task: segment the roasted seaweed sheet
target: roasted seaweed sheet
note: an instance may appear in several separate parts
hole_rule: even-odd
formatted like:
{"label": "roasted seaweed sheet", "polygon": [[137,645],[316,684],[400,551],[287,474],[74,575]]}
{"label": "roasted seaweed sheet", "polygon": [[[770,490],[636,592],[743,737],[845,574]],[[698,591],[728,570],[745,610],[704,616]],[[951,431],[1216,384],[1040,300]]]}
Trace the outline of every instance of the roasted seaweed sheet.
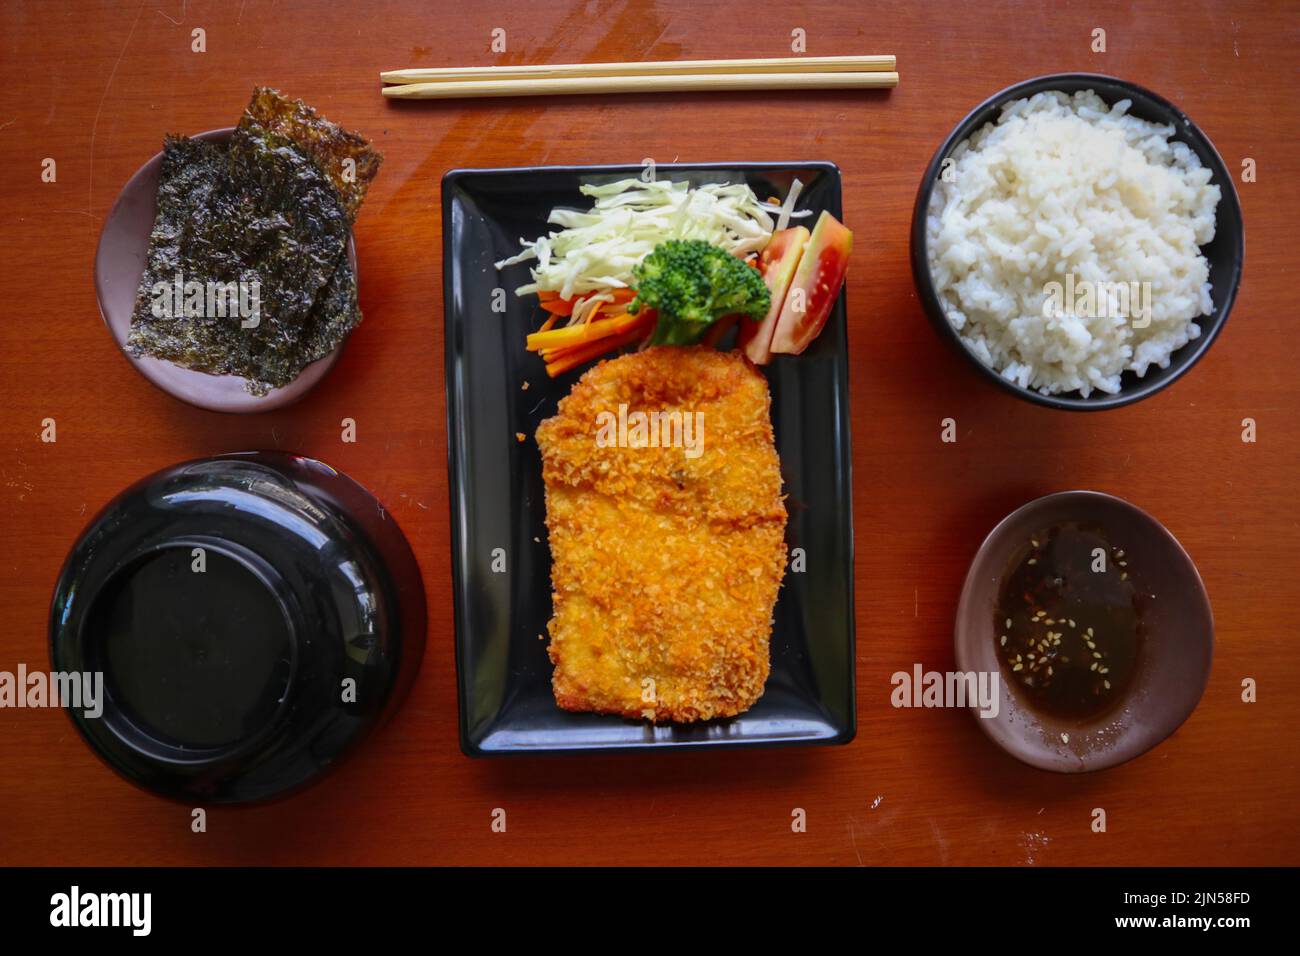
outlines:
{"label": "roasted seaweed sheet", "polygon": [[256,128],[276,141],[288,141],[310,158],[328,178],[340,196],[350,224],[354,221],[370,184],[377,175],[382,158],[360,134],[348,131],[326,120],[301,100],[289,100],[277,91],[263,87],[255,90],[240,124],[241,131]]}
{"label": "roasted seaweed sheet", "polygon": [[[312,109],[270,90],[257,89],[228,146],[170,136],[165,142],[154,228],[127,346],[133,354],[156,356],[199,371],[242,376],[250,393],[262,394],[293,381],[305,366],[330,353],[361,320],[354,273],[346,253],[350,226],[381,159],[360,137],[323,120]],[[243,310],[216,308],[210,291],[214,286],[241,290]],[[170,308],[158,308],[159,292],[186,289],[186,299],[174,295]]]}

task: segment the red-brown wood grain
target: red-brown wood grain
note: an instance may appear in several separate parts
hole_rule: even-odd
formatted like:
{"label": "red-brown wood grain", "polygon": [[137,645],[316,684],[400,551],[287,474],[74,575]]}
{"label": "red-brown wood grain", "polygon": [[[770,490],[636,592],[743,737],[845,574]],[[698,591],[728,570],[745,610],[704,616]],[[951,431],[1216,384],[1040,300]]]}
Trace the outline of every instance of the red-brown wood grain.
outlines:
{"label": "red-brown wood grain", "polygon": [[[209,811],[207,833],[191,833],[189,810],[137,791],[102,766],[56,710],[0,710],[0,864],[714,863],[937,864],[1300,864],[1300,648],[1300,533],[1295,244],[1300,176],[1297,8],[1287,3],[980,3],[536,2],[495,5],[416,0],[358,3],[167,0],[50,3],[27,0],[0,11],[0,492],[0,669],[47,666],[46,614],[62,557],[89,517],[122,487],[157,467],[208,454],[264,446],[320,457],[370,487],[406,530],[422,566],[429,602],[429,646],[415,690],[394,722],[342,770],[294,799],[261,808]],[[442,357],[440,176],[451,167],[634,162],[831,159],[843,169],[845,218],[858,236],[848,282],[857,575],[859,736],[846,748],[472,761],[457,748]],[[914,189],[934,148],[967,109],[1002,86],[1041,73],[1081,69],[1111,73],[1148,86],[1182,106],[1215,142],[1231,171],[1253,157],[1259,181],[1239,186],[1247,230],[1245,278],[1231,321],[1200,366],[1165,392],[1127,409],[1087,416],[1039,409],[986,385],[936,338],[917,307],[906,256]],[[172,133],[232,125],[255,84],[274,85],[372,137],[387,158],[356,227],[364,321],[329,378],[298,405],[266,415],[232,417],[195,410],[156,390],[123,359],[99,319],[90,275],[100,225],[122,183]],[[1212,599],[1218,636],[1212,679],[1201,705],[1174,738],[1127,766],[1085,777],[1055,776],[1025,768],[992,747],[966,712],[891,708],[889,674],[902,668],[951,666],[951,621],[966,564],[984,535],[1008,510],[1043,492],[1084,487],[1119,494],[1159,516],[1196,559]],[[379,70],[412,66],[789,55],[792,29],[806,30],[808,54],[896,53],[902,84],[890,93],[660,95],[392,104],[379,96]],[[940,419],[957,419],[959,442],[940,442]],[[1108,833],[1090,831],[1092,808],[1107,809]],[[357,420],[357,444],[339,440],[343,417]],[[1107,30],[1107,53],[1089,51],[1092,28]],[[1240,701],[1243,678],[1259,682],[1258,703]],[[57,420],[57,443],[41,443],[41,419]],[[807,810],[808,832],[791,833],[792,808]],[[494,27],[506,29],[507,53],[489,52]],[[489,829],[495,807],[508,810],[506,834]],[[1258,422],[1258,442],[1240,441],[1244,417]],[[206,30],[206,53],[190,52],[193,28]],[[57,160],[57,182],[40,181],[44,158]]]}

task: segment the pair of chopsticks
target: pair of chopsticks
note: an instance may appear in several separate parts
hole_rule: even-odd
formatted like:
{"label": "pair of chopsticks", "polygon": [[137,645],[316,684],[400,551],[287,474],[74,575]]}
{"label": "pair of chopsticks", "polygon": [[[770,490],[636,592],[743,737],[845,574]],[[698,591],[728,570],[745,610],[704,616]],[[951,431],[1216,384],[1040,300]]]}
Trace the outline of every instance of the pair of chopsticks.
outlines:
{"label": "pair of chopsticks", "polygon": [[551,95],[798,89],[854,89],[891,88],[899,84],[894,55],[874,55],[609,63],[414,69],[381,72],[384,96],[398,98],[444,98]]}

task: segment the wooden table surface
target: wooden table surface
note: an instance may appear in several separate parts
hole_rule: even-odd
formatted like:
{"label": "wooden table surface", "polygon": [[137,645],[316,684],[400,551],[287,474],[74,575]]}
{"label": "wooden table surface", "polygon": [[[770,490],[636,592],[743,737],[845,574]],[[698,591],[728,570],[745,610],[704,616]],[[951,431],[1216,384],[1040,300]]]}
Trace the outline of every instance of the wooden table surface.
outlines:
{"label": "wooden table surface", "polygon": [[[0,11],[0,281],[7,312],[0,326],[0,670],[48,667],[46,617],[58,566],[84,523],[115,493],[142,475],[185,458],[267,447],[321,458],[370,487],[403,526],[420,560],[429,601],[428,650],[414,691],[395,720],[343,769],[302,795],[267,807],[209,811],[206,833],[191,833],[191,811],[137,791],[103,767],[56,710],[0,710],[0,864],[721,863],[922,864],[1300,864],[1300,641],[1300,530],[1294,217],[1300,206],[1298,8],[1278,2],[1162,3],[679,3],[657,0],[483,4],[412,0],[347,4],[285,0],[26,3]],[[474,761],[457,748],[444,409],[440,178],[451,167],[637,162],[831,159],[843,169],[845,218],[858,236],[848,282],[857,575],[858,736],[848,747]],[[1231,171],[1253,157],[1258,181],[1238,184],[1247,227],[1245,278],[1229,324],[1201,364],[1169,390],[1127,409],[1085,416],[1037,408],[986,385],[935,337],[919,310],[907,263],[908,228],[917,181],[938,142],[977,101],[1019,79],[1065,70],[1108,72],[1148,86],[1182,106],[1214,141]],[[255,84],[274,85],[371,137],[387,158],[356,226],[364,320],[328,379],[298,405],[264,415],[226,416],[190,408],[152,387],[120,354],[98,317],[91,272],[100,226],[120,187],[170,133],[233,125]],[[1156,514],[1195,558],[1213,601],[1218,637],[1211,683],[1199,707],[1174,738],[1133,763],[1091,776],[1057,776],[1025,768],[990,745],[966,711],[892,709],[889,676],[898,669],[952,667],[951,621],[966,565],[985,533],[1008,511],[1040,493],[1083,487],[1121,495]],[[418,66],[789,55],[793,29],[806,30],[808,55],[895,52],[903,81],[893,93],[653,95],[392,105],[378,94],[380,69]],[[942,418],[957,419],[958,443],[940,442]],[[1092,808],[1106,808],[1108,832],[1091,832]],[[341,442],[342,418],[357,420],[358,442]],[[1242,679],[1258,681],[1258,703],[1241,701]],[[807,810],[807,833],[790,831],[794,807]],[[1095,27],[1107,30],[1107,53],[1089,50]],[[506,53],[490,52],[492,29],[506,30]],[[507,832],[491,832],[493,808],[507,810]],[[44,418],[56,419],[57,443],[40,441]],[[1258,442],[1241,441],[1243,418],[1257,421]],[[56,160],[57,181],[42,182],[44,159]],[[205,30],[206,52],[192,52],[194,28]]]}

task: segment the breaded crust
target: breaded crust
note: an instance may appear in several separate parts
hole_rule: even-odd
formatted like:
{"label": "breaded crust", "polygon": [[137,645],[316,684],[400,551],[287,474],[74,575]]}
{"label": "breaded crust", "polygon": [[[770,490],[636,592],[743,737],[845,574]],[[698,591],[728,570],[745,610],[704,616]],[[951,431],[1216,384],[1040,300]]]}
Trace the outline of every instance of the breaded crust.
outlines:
{"label": "breaded crust", "polygon": [[[734,715],[747,710],[762,694],[770,668],[769,643],[773,610],[785,567],[785,511],[778,458],[773,442],[767,381],[745,358],[706,347],[663,347],[608,360],[588,371],[536,432],[543,459],[555,612],[548,626],[555,698],[562,709],[685,722]],[[609,443],[622,405],[629,445],[649,436],[635,431],[636,412],[681,413],[702,424],[698,457],[681,445],[698,433],[659,419],[657,434],[677,447],[628,447]]]}

